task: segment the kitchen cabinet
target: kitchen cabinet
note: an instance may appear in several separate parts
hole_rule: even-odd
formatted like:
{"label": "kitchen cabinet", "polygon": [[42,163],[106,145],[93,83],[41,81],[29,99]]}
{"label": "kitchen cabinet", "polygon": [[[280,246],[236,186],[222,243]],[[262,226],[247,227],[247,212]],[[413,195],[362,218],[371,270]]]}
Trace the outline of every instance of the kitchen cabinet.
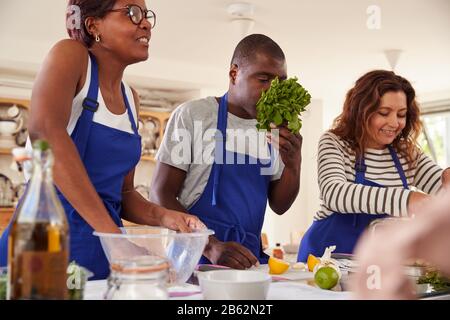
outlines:
{"label": "kitchen cabinet", "polygon": [[14,208],[12,207],[10,208],[0,208],[0,235],[2,234],[4,229],[8,226],[10,220],[14,212]]}
{"label": "kitchen cabinet", "polygon": [[22,195],[24,190],[23,177],[21,173],[11,167],[13,162],[12,153],[13,148],[25,145],[26,139],[28,135],[27,130],[27,124],[29,108],[30,104],[29,100],[10,98],[0,98],[0,233],[6,227],[14,211],[14,206],[17,202],[18,198]]}
{"label": "kitchen cabinet", "polygon": [[170,112],[165,112],[155,111],[149,108],[142,108],[139,115],[139,133],[142,138],[142,152],[141,161],[148,161],[155,162],[154,157],[161,143],[165,130],[166,126],[171,114]]}

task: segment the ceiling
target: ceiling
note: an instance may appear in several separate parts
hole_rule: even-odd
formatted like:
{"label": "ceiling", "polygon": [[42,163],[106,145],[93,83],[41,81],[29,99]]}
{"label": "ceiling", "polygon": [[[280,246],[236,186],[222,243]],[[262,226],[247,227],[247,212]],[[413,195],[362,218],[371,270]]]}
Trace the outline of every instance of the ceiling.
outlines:
{"label": "ceiling", "polygon": [[[279,0],[251,0],[255,7],[254,18],[256,22],[252,32],[267,34],[279,43],[286,53],[289,74],[299,76],[301,83],[310,90],[314,98],[325,99],[342,99],[346,91],[358,77],[367,71],[376,68],[390,68],[382,52],[387,49],[399,49],[403,51],[395,71],[411,80],[420,94],[441,91],[450,92],[450,1],[446,0]],[[151,56],[147,62],[133,66],[127,71],[128,77],[159,88],[169,87],[191,89],[203,89],[221,92],[226,90],[228,65],[233,49],[240,37],[232,26],[226,8],[233,1],[221,0],[147,0],[147,5],[157,13],[158,23],[154,30],[150,48]],[[0,53],[0,72],[7,69],[36,70],[51,46],[58,40],[65,37],[65,11],[66,1],[58,0],[0,0],[0,39],[2,46]],[[366,10],[371,5],[378,5],[381,11],[381,29],[372,30],[367,27],[367,21],[370,17]]]}

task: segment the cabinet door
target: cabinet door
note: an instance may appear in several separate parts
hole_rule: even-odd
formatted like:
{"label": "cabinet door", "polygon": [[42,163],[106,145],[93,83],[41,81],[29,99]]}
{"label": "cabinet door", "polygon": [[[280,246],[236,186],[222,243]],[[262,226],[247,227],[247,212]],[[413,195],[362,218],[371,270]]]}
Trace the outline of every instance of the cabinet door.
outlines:
{"label": "cabinet door", "polygon": [[3,231],[8,225],[12,217],[14,212],[14,208],[0,208],[0,234],[4,232]]}

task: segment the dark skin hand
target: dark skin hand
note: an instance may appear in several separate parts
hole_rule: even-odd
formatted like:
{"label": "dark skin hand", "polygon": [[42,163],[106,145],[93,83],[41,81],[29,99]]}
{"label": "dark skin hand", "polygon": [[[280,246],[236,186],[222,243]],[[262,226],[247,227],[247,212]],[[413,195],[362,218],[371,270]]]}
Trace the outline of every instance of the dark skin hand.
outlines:
{"label": "dark skin hand", "polygon": [[285,127],[277,127],[273,124],[271,124],[272,129],[278,129],[278,135],[273,132],[267,134],[267,139],[275,148],[279,150],[281,159],[285,165],[281,178],[278,180],[271,182],[269,192],[269,204],[273,211],[281,215],[289,209],[299,192],[299,186],[301,159],[302,136],[298,133],[294,134]]}
{"label": "dark skin hand", "polygon": [[[150,201],[169,209],[188,213],[187,211],[180,203],[177,198],[186,177],[186,172],[182,170],[157,161],[155,172],[153,178],[150,195]],[[234,242],[221,242],[215,236],[210,236],[208,244],[203,252],[204,256],[210,260],[214,264],[228,266],[237,269],[246,269],[258,263],[257,259],[249,250],[238,243]]]}

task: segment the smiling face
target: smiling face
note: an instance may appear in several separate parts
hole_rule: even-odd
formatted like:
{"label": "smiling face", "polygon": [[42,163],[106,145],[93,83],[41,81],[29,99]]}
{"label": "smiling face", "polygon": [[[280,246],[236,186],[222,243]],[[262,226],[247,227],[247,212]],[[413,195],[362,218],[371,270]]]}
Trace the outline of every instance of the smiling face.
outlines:
{"label": "smiling face", "polygon": [[393,142],[405,127],[407,119],[407,101],[405,93],[402,91],[388,91],[381,98],[380,104],[378,108],[371,116],[369,120],[369,137],[367,147],[375,149],[384,149],[388,145],[392,144]]}
{"label": "smiling face", "polygon": [[136,63],[147,60],[149,55],[149,43],[151,36],[151,24],[145,17],[139,25],[132,24],[126,6],[131,5],[137,5],[144,10],[148,10],[144,0],[117,0],[112,10],[118,10],[109,12],[101,19],[95,19],[94,25],[95,31],[91,34],[99,34],[101,39],[100,43],[94,43],[94,46],[98,46],[115,56],[120,60],[128,64]]}
{"label": "smiling face", "polygon": [[252,118],[256,118],[256,104],[260,98],[262,91],[267,90],[270,86],[272,80],[277,77],[281,80],[285,80],[287,77],[287,69],[285,60],[276,59],[267,54],[261,53],[256,53],[253,59],[240,66],[233,65],[230,72],[230,89],[233,93],[239,106],[244,109],[245,113]]}

